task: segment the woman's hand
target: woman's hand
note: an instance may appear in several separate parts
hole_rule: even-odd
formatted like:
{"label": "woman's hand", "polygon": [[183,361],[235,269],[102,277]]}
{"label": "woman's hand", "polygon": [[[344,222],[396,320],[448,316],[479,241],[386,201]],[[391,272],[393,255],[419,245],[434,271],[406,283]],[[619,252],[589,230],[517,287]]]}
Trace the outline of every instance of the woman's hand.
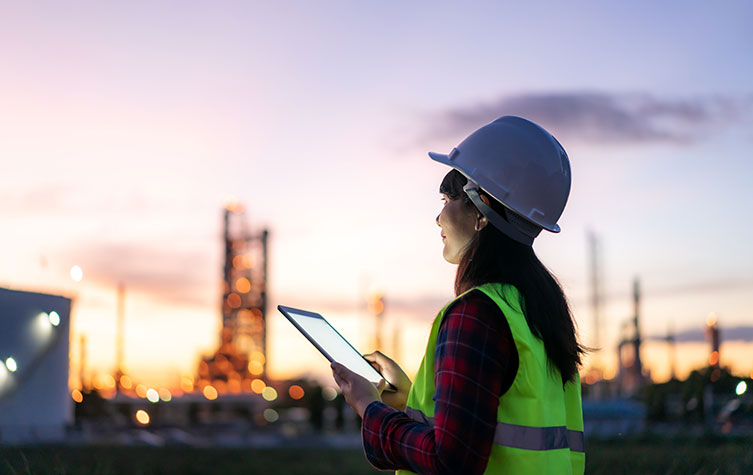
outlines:
{"label": "woman's hand", "polygon": [[409,378],[399,366],[391,359],[378,351],[363,356],[368,361],[385,377],[396,387],[397,392],[386,392],[382,393],[382,400],[390,406],[401,411],[405,411],[408,395],[412,384]]}
{"label": "woman's hand", "polygon": [[374,401],[381,401],[380,394],[386,385],[386,381],[382,378],[376,388],[371,382],[337,362],[334,362],[330,364],[333,372],[333,377],[340,388],[345,398],[346,402],[362,419],[364,414],[366,407]]}

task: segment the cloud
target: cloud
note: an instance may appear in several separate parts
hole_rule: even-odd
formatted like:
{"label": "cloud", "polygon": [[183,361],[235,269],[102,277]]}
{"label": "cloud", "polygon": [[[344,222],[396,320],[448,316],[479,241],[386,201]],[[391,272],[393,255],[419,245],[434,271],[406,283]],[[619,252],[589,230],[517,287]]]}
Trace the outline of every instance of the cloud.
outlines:
{"label": "cloud", "polygon": [[212,302],[213,293],[219,281],[220,269],[214,269],[210,253],[198,248],[179,247],[163,241],[158,243],[131,242],[127,243],[109,242],[97,242],[80,244],[66,252],[66,256],[74,260],[84,271],[85,279],[105,285],[114,286],[122,282],[128,291],[147,295],[169,303],[192,305],[205,305]]}
{"label": "cloud", "polygon": [[[753,326],[740,326],[720,327],[720,338],[722,343],[732,341],[753,342]],[[705,329],[698,329],[693,328],[677,332],[674,335],[676,343],[697,342],[704,342],[708,341],[705,333]],[[648,340],[661,341],[666,341],[666,335],[659,336],[656,335],[648,337]]]}
{"label": "cloud", "polygon": [[746,121],[753,111],[753,97],[736,98],[712,96],[679,99],[658,97],[650,94],[615,94],[587,91],[583,92],[565,92],[533,93],[505,96],[492,101],[471,106],[449,109],[439,114],[439,121],[432,124],[434,132],[430,136],[463,136],[502,115],[515,115],[525,117],[540,124],[559,138],[599,144],[662,143],[677,145],[685,145],[699,141],[712,129]]}

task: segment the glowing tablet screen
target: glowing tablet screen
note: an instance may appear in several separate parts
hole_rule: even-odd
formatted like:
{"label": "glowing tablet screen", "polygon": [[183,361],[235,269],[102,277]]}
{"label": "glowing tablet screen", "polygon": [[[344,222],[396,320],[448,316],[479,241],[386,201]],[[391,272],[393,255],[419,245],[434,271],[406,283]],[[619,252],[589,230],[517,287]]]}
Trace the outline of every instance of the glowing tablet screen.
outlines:
{"label": "glowing tablet screen", "polygon": [[370,381],[376,385],[383,376],[375,369],[319,314],[288,307],[278,306],[279,310],[308,338],[310,342],[320,350],[328,360],[340,363]]}

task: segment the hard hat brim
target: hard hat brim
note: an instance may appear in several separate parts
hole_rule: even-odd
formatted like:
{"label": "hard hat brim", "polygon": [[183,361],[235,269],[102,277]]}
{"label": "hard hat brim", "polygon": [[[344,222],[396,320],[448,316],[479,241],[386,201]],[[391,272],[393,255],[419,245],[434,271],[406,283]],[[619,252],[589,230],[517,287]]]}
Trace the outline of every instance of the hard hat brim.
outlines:
{"label": "hard hat brim", "polygon": [[[428,152],[429,157],[433,160],[451,167],[457,170],[470,179],[471,179],[466,171],[456,165],[453,161],[449,154],[444,154],[433,152]],[[545,225],[541,223],[537,223],[534,221],[528,220],[548,231],[555,233],[559,233],[561,229],[558,224],[549,225]],[[483,183],[479,183],[482,189],[488,193]],[[509,206],[503,202],[503,205],[509,208]],[[524,219],[528,219],[522,216],[520,216]]]}
{"label": "hard hat brim", "polygon": [[434,152],[428,152],[428,154],[432,160],[451,166],[451,161],[448,154],[442,154]]}

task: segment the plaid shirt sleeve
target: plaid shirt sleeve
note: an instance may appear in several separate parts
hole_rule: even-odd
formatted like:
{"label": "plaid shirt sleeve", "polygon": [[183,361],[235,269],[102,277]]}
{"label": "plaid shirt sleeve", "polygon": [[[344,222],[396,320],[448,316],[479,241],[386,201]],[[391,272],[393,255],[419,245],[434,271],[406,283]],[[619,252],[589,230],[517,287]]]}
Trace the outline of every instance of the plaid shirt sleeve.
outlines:
{"label": "plaid shirt sleeve", "polygon": [[367,407],[363,418],[362,433],[365,454],[370,463],[378,469],[406,469],[419,473],[482,473],[486,468],[495,432],[499,399],[511,386],[518,368],[518,356],[507,321],[498,306],[480,291],[473,291],[461,298],[448,309],[439,328],[435,353],[435,409],[433,426],[414,421],[403,412],[393,409],[381,402],[374,402]]}

